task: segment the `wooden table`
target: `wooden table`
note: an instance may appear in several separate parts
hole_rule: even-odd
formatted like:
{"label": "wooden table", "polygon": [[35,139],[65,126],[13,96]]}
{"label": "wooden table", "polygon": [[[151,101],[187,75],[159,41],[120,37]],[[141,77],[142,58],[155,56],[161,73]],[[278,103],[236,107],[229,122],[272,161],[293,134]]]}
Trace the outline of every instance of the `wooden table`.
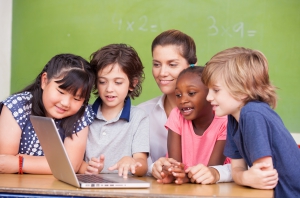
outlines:
{"label": "wooden table", "polygon": [[179,185],[173,184],[160,184],[156,182],[156,180],[150,177],[135,177],[137,178],[151,183],[151,187],[146,189],[83,189],[77,188],[57,180],[51,175],[36,175],[26,174],[22,175],[14,174],[0,174],[0,193],[21,194],[47,195],[66,196],[100,197],[139,197],[150,198],[161,197],[165,198],[169,197],[173,198],[178,197],[182,198],[185,197],[255,197],[273,197],[273,190],[262,190],[254,189],[237,185],[234,183],[223,183],[210,185],[190,184]]}

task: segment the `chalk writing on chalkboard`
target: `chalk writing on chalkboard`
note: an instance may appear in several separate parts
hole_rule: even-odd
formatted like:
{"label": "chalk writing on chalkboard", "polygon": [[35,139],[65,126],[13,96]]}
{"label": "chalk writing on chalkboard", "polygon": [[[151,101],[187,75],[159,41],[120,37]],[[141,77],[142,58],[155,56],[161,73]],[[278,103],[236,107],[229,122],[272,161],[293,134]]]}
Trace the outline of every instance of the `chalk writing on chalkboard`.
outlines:
{"label": "chalk writing on chalkboard", "polygon": [[[208,20],[211,20],[212,24],[209,27],[209,36],[214,36],[218,35],[232,37],[235,35],[239,35],[242,39],[245,35],[245,32],[244,34],[245,29],[244,22],[240,22],[235,24],[232,26],[226,26],[220,25],[218,28],[217,23],[215,17],[209,15]],[[251,37],[256,36],[254,35],[258,32],[255,30],[247,30],[247,35],[245,36]]]}
{"label": "chalk writing on chalkboard", "polygon": [[130,20],[116,17],[116,14],[114,14],[112,18],[112,23],[117,25],[118,30],[134,31],[137,30],[137,31],[148,32],[148,31],[155,32],[157,31],[157,25],[155,24],[150,24],[148,21],[148,17],[145,15],[140,16],[137,20]]}

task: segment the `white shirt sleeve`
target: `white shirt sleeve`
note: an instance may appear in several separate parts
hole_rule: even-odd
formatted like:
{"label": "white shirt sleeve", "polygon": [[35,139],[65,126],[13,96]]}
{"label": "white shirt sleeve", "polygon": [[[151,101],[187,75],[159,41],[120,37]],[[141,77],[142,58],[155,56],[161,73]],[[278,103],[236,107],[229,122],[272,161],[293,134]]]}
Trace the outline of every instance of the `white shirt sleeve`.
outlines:
{"label": "white shirt sleeve", "polygon": [[152,176],[152,171],[154,163],[152,163],[152,164],[148,166],[147,176]]}
{"label": "white shirt sleeve", "polygon": [[215,169],[219,172],[220,178],[218,182],[217,180],[217,183],[224,182],[231,182],[233,181],[231,171],[231,164],[224,164],[226,165],[210,166],[211,167]]}

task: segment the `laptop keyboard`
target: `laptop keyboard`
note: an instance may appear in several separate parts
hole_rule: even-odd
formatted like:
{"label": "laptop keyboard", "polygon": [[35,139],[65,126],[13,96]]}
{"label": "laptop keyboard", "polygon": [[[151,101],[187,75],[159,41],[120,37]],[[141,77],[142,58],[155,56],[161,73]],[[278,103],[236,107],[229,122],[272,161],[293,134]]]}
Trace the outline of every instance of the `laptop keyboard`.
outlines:
{"label": "laptop keyboard", "polygon": [[100,175],[93,175],[83,174],[79,174],[81,175],[76,175],[79,181],[86,183],[118,183],[116,182],[102,178]]}

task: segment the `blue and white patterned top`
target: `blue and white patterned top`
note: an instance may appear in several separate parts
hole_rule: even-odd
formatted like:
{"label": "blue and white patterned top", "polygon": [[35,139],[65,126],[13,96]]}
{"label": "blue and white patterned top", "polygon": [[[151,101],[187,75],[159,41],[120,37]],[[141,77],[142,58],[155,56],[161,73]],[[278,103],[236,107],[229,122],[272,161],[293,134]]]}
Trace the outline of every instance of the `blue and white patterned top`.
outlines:
{"label": "blue and white patterned top", "polygon": [[[32,94],[29,92],[23,92],[9,96],[6,100],[1,102],[11,111],[13,116],[19,125],[22,131],[20,141],[19,154],[25,154],[35,156],[42,156],[44,155],[43,151],[36,134],[34,130],[31,122],[29,116],[31,113],[32,105],[30,99],[32,98]],[[74,129],[73,133],[78,132],[87,126],[88,126],[93,122],[95,115],[90,106],[88,106],[85,110],[83,117],[77,121],[74,125]],[[56,119],[54,120],[63,142],[64,140],[64,132],[60,125],[61,119]]]}

